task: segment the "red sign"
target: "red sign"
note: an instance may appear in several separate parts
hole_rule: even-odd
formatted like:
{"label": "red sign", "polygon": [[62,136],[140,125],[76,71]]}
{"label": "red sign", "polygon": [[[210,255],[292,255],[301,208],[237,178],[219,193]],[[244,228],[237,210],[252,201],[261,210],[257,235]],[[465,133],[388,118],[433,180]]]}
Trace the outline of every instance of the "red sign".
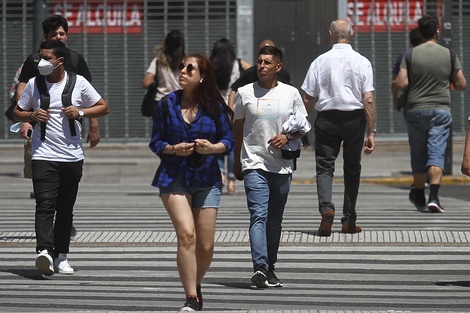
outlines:
{"label": "red sign", "polygon": [[388,0],[360,1],[356,0],[348,0],[347,7],[347,15],[349,20],[357,27],[357,31],[362,32],[386,32],[390,31],[395,32],[402,32],[406,31],[408,25],[408,30],[417,26],[417,21],[422,17],[424,8],[423,1],[416,0],[402,1]]}
{"label": "red sign", "polygon": [[53,14],[58,14],[62,15],[67,19],[69,28],[69,33],[81,33],[85,32],[92,33],[101,33],[105,32],[110,33],[142,33],[143,14],[142,9],[142,0],[129,0],[125,1],[121,0],[117,1],[109,0],[88,0],[85,5],[82,0],[78,1],[67,1],[65,5],[63,1],[55,0],[53,4]]}

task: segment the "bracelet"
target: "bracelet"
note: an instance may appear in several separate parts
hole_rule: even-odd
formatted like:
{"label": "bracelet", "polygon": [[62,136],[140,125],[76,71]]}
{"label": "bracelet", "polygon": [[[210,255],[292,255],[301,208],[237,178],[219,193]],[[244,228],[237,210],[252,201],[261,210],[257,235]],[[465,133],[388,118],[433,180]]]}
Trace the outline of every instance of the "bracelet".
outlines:
{"label": "bracelet", "polygon": [[377,133],[377,131],[374,127],[374,129],[368,130],[368,134],[372,134],[373,132],[373,134]]}
{"label": "bracelet", "polygon": [[215,150],[216,148],[214,143],[212,149],[212,154],[215,154]]}
{"label": "bracelet", "polygon": [[172,154],[175,155],[176,155],[175,147],[176,146],[172,145]]}
{"label": "bracelet", "polygon": [[29,118],[30,116],[30,120],[33,121],[34,121],[33,117],[33,113],[35,112],[31,112]]}

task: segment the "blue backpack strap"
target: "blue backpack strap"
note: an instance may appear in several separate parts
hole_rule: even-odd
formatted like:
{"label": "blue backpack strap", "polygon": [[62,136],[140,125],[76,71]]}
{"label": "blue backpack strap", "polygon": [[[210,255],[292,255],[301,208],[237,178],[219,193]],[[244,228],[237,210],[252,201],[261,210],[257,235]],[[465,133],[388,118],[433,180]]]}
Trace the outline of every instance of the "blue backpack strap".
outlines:
{"label": "blue backpack strap", "polygon": [[408,85],[409,87],[410,85],[410,81],[411,63],[413,47],[406,49],[404,56],[407,67]]}

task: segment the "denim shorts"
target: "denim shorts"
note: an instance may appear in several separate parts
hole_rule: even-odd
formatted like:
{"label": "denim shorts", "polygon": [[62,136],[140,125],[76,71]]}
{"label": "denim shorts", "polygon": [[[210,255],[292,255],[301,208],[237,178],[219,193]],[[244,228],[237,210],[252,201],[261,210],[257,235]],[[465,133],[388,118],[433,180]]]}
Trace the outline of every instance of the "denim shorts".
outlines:
{"label": "denim shorts", "polygon": [[183,181],[183,177],[181,176],[175,179],[168,187],[159,187],[160,197],[165,194],[171,193],[184,194],[191,196],[190,200],[192,208],[219,208],[220,206],[221,189],[217,186],[196,188],[186,186]]}
{"label": "denim shorts", "polygon": [[444,169],[445,157],[445,153],[450,133],[450,129],[452,122],[452,115],[450,111],[445,109],[430,109],[426,110],[408,111],[406,117],[408,132],[412,172],[416,174],[426,173],[429,166],[436,166]]}

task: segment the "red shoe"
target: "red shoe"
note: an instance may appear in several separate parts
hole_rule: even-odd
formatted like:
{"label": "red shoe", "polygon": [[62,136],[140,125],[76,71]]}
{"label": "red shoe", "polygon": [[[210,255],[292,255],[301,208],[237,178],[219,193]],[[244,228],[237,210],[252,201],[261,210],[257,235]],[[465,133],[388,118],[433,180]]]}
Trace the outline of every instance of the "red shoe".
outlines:
{"label": "red shoe", "polygon": [[318,236],[323,236],[327,237],[331,236],[331,230],[334,218],[334,210],[330,209],[326,210],[322,217],[321,223],[319,228],[318,231]]}

